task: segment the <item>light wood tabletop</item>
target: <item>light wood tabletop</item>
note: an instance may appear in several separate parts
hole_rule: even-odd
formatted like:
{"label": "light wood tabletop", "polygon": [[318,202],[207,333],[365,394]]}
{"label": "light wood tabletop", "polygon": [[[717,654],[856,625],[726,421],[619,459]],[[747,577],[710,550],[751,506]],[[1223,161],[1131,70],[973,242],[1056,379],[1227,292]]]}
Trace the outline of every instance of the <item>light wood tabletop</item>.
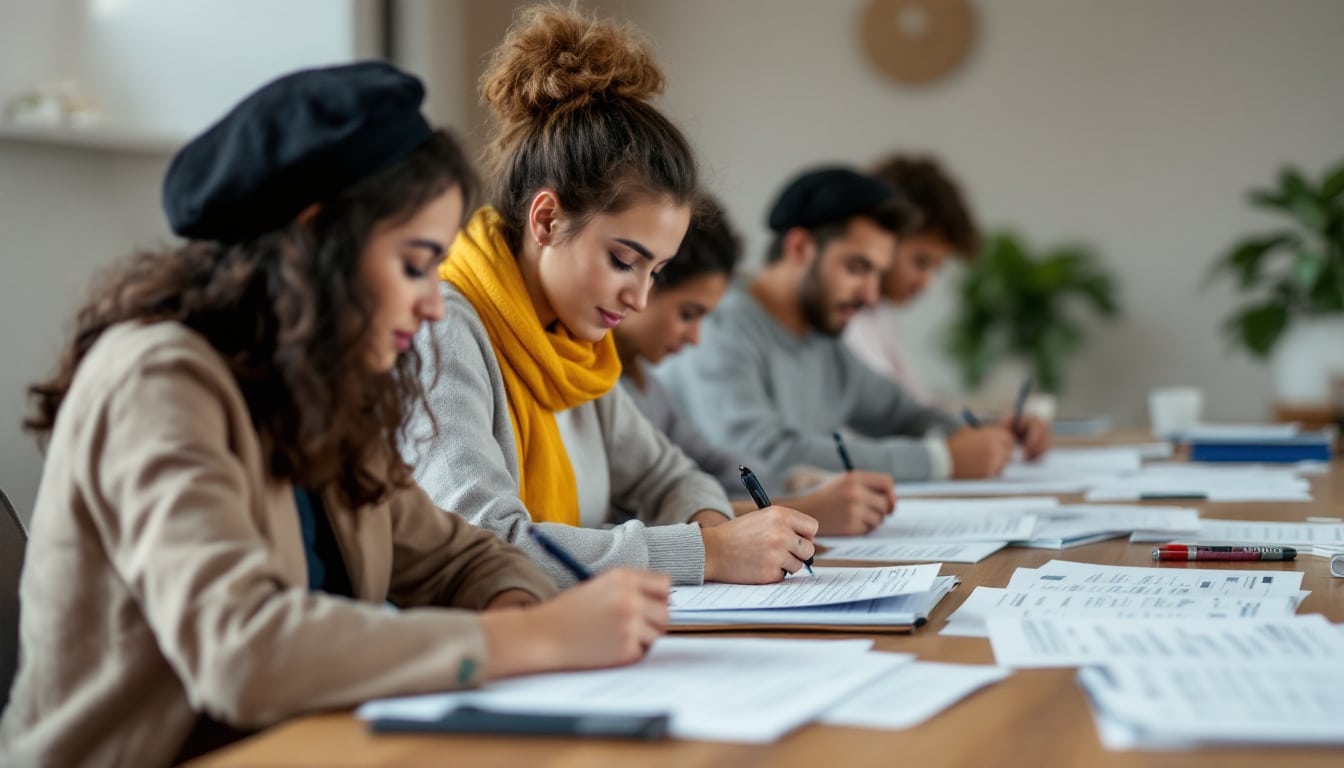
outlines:
{"label": "light wood tabletop", "polygon": [[[348,712],[313,715],[282,724],[194,763],[199,768],[234,766],[272,766],[276,768],[331,768],[335,766],[541,766],[563,768],[578,766],[793,766],[817,768],[911,764],[933,766],[1327,766],[1344,766],[1344,750],[1223,748],[1181,752],[1107,751],[1100,746],[1086,697],[1075,682],[1075,670],[1024,670],[979,692],[918,727],[897,732],[808,725],[768,746],[672,741],[657,743],[460,736],[373,736]],[[879,650],[915,653],[922,660],[988,664],[994,661],[987,639],[943,637],[936,633],[976,585],[1005,586],[1016,567],[1035,567],[1053,558],[1103,564],[1153,566],[1151,547],[1118,539],[1061,551],[1007,548],[977,564],[945,564],[942,573],[958,575],[962,583],[913,635],[872,635]],[[1303,521],[1309,516],[1344,517],[1344,461],[1336,460],[1327,475],[1311,477],[1314,500],[1308,503],[1227,503],[1198,505],[1204,518]],[[1330,577],[1327,558],[1303,556],[1292,562],[1231,563],[1221,567],[1303,571],[1303,588],[1312,591],[1298,613],[1322,613],[1334,623],[1344,622],[1344,580]],[[1160,568],[1218,568],[1221,563],[1163,563]],[[800,695],[805,695],[806,670],[799,669]]]}

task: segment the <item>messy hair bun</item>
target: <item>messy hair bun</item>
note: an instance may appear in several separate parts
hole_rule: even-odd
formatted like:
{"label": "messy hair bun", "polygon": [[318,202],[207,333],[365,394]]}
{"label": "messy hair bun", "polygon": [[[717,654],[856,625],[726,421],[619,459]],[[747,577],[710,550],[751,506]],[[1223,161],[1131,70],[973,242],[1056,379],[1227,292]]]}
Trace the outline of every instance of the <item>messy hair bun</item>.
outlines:
{"label": "messy hair bun", "polygon": [[[682,204],[693,200],[696,183],[695,162],[683,134],[647,101],[662,91],[665,78],[653,58],[651,43],[633,27],[608,20],[600,20],[570,8],[542,4],[523,10],[492,57],[480,84],[482,98],[494,114],[497,129],[486,153],[486,167],[498,186],[494,199],[508,229],[521,230],[523,209],[517,207],[543,186],[555,188],[565,209],[578,225],[595,213],[617,210],[630,202],[628,192],[668,195]],[[634,183],[635,189],[617,188]]]}
{"label": "messy hair bun", "polygon": [[494,54],[481,83],[482,96],[498,120],[503,138],[536,123],[542,123],[558,112],[587,107],[597,102],[621,99],[644,101],[661,92],[665,81],[645,38],[631,27],[585,16],[566,9],[545,5],[526,8]]}

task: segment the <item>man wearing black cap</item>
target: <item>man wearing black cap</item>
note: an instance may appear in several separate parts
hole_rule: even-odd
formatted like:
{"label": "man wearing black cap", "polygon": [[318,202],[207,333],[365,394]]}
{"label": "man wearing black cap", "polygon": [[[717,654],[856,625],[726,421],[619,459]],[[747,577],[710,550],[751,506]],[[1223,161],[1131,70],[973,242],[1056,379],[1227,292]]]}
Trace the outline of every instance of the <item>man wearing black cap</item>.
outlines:
{"label": "man wearing black cap", "polygon": [[885,472],[902,481],[997,476],[1014,447],[1011,432],[1000,426],[969,429],[949,414],[920,404],[900,387],[868,369],[841,344],[838,337],[857,310],[878,302],[881,276],[892,262],[899,236],[917,224],[895,190],[879,179],[842,166],[805,171],[786,185],[770,211],[768,223],[775,236],[767,254],[765,269],[747,286],[733,289],[704,323],[701,344],[666,363],[657,375],[708,439],[746,455],[763,456],[777,474],[799,465],[845,470],[831,435],[842,426],[858,434],[847,442],[852,467]]}

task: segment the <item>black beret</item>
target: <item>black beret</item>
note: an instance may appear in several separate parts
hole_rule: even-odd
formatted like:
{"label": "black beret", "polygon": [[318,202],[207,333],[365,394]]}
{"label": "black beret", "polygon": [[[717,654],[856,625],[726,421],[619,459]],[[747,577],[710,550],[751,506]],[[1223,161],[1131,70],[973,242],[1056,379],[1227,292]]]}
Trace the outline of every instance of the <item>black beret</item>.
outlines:
{"label": "black beret", "polygon": [[268,83],[244,99],[212,127],[189,142],[174,157],[163,181],[162,202],[172,230],[180,236],[201,240],[232,242],[250,239],[289,224],[304,209],[401,160],[428,139],[432,131],[420,111],[425,89],[418,79],[384,62],[372,61],[293,72]]}
{"label": "black beret", "polygon": [[802,173],[790,181],[779,194],[767,217],[770,230],[781,233],[795,227],[811,229],[830,224],[837,223],[899,201],[899,192],[884,181],[850,168],[837,166],[813,169]]}

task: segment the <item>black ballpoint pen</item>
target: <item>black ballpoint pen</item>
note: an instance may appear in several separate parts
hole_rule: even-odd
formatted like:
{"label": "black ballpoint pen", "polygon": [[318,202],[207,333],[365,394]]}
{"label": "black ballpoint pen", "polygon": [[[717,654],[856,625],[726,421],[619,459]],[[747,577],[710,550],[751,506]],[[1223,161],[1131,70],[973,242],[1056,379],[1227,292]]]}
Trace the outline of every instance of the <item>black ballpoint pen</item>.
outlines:
{"label": "black ballpoint pen", "polygon": [[1021,422],[1026,400],[1032,388],[1032,379],[1029,375],[1024,380],[1020,387],[1015,405],[1013,414],[1012,429],[1014,436],[1020,437],[1021,429]]}
{"label": "black ballpoint pen", "polygon": [[580,582],[590,579],[593,575],[585,566],[576,560],[573,556],[554,541],[543,533],[534,525],[529,525],[528,532],[537,543],[548,553],[564,566]]}
{"label": "black ballpoint pen", "polygon": [[963,407],[961,413],[963,419],[967,425],[973,428],[979,428],[982,424],[970,409]]}
{"label": "black ballpoint pen", "polygon": [[[771,506],[772,502],[754,474],[749,468],[739,465],[740,477],[743,484],[759,510]],[[810,557],[803,561],[809,573],[814,573],[812,566],[814,558]]]}
{"label": "black ballpoint pen", "polygon": [[838,431],[833,431],[832,435],[836,449],[845,471],[849,472],[854,470],[854,466],[848,453],[841,433]]}

